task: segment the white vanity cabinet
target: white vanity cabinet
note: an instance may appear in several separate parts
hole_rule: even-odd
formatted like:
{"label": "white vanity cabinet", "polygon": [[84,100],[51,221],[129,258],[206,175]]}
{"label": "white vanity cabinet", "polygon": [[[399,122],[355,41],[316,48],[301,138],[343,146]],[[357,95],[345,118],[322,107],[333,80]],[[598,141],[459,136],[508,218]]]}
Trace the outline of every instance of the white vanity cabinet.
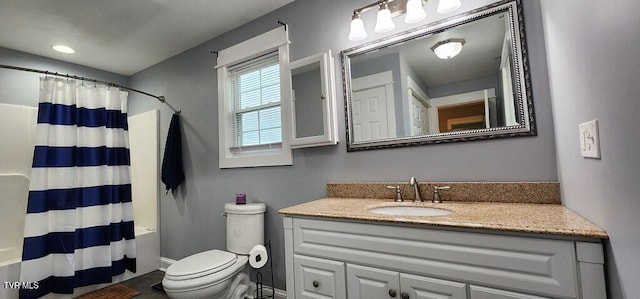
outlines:
{"label": "white vanity cabinet", "polygon": [[466,285],[462,283],[424,277],[375,268],[357,265],[347,264],[347,287],[348,298],[366,299],[371,298],[399,298],[404,299],[408,298],[421,299],[467,299]]}
{"label": "white vanity cabinet", "polygon": [[287,287],[288,298],[361,298],[440,299],[444,298],[461,299],[537,299],[548,298],[601,299],[606,298],[602,246],[599,239],[563,237],[527,234],[498,234],[483,230],[459,230],[382,222],[370,222],[333,219],[284,216]]}
{"label": "white vanity cabinet", "polygon": [[296,255],[294,257],[295,286],[297,286],[295,294],[293,298],[307,299],[316,298],[346,298],[346,292],[344,263],[336,261]]}

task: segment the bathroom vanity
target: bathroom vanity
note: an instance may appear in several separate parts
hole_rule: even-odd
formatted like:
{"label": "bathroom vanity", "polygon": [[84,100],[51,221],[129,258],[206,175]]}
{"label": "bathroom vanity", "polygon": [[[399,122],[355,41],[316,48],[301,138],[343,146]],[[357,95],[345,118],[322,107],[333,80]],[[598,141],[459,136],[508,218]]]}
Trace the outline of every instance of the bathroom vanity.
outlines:
{"label": "bathroom vanity", "polygon": [[[448,202],[439,204],[406,202],[398,203],[388,199],[327,198],[279,210],[284,217],[287,282],[287,298],[402,298],[454,298],[458,299],[567,298],[598,299],[606,298],[603,251],[601,241],[608,237],[605,232],[559,204],[491,203],[464,203]],[[399,206],[430,207],[452,211],[450,215],[428,216],[383,215],[370,212],[373,207]]]}

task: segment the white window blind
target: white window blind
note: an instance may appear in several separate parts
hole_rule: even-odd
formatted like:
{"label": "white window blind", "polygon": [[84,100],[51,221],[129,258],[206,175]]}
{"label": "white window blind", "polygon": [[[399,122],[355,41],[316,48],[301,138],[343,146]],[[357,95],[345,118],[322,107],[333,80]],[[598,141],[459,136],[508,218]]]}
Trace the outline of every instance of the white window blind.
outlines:
{"label": "white window blind", "polygon": [[281,147],[282,137],[281,103],[280,86],[280,72],[278,52],[275,51],[242,63],[231,66],[228,69],[230,103],[233,108],[234,128],[234,144],[231,148],[232,152],[264,150]]}

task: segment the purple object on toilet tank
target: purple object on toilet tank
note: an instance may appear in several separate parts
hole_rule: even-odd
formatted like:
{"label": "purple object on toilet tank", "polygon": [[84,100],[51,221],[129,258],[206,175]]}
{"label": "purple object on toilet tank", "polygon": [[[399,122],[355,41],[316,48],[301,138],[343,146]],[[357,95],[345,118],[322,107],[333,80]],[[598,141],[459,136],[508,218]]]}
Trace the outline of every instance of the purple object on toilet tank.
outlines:
{"label": "purple object on toilet tank", "polygon": [[241,205],[246,204],[246,194],[242,193],[237,193],[236,196],[236,203],[237,205]]}

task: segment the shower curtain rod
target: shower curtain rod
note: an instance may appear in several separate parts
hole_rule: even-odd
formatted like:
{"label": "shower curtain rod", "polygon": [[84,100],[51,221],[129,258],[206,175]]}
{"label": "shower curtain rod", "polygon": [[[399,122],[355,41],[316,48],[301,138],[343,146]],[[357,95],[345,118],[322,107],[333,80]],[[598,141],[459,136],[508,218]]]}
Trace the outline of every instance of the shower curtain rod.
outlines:
{"label": "shower curtain rod", "polygon": [[69,78],[78,80],[91,82],[103,84],[113,87],[135,92],[152,97],[165,104],[177,114],[181,114],[181,110],[176,109],[168,102],[166,100],[164,96],[157,96],[153,94],[121,85],[116,83],[110,82],[68,74],[61,74],[57,72],[51,72],[43,70],[28,68],[14,66],[8,65],[0,64],[0,68],[10,69],[15,70],[38,73],[55,76]]}

